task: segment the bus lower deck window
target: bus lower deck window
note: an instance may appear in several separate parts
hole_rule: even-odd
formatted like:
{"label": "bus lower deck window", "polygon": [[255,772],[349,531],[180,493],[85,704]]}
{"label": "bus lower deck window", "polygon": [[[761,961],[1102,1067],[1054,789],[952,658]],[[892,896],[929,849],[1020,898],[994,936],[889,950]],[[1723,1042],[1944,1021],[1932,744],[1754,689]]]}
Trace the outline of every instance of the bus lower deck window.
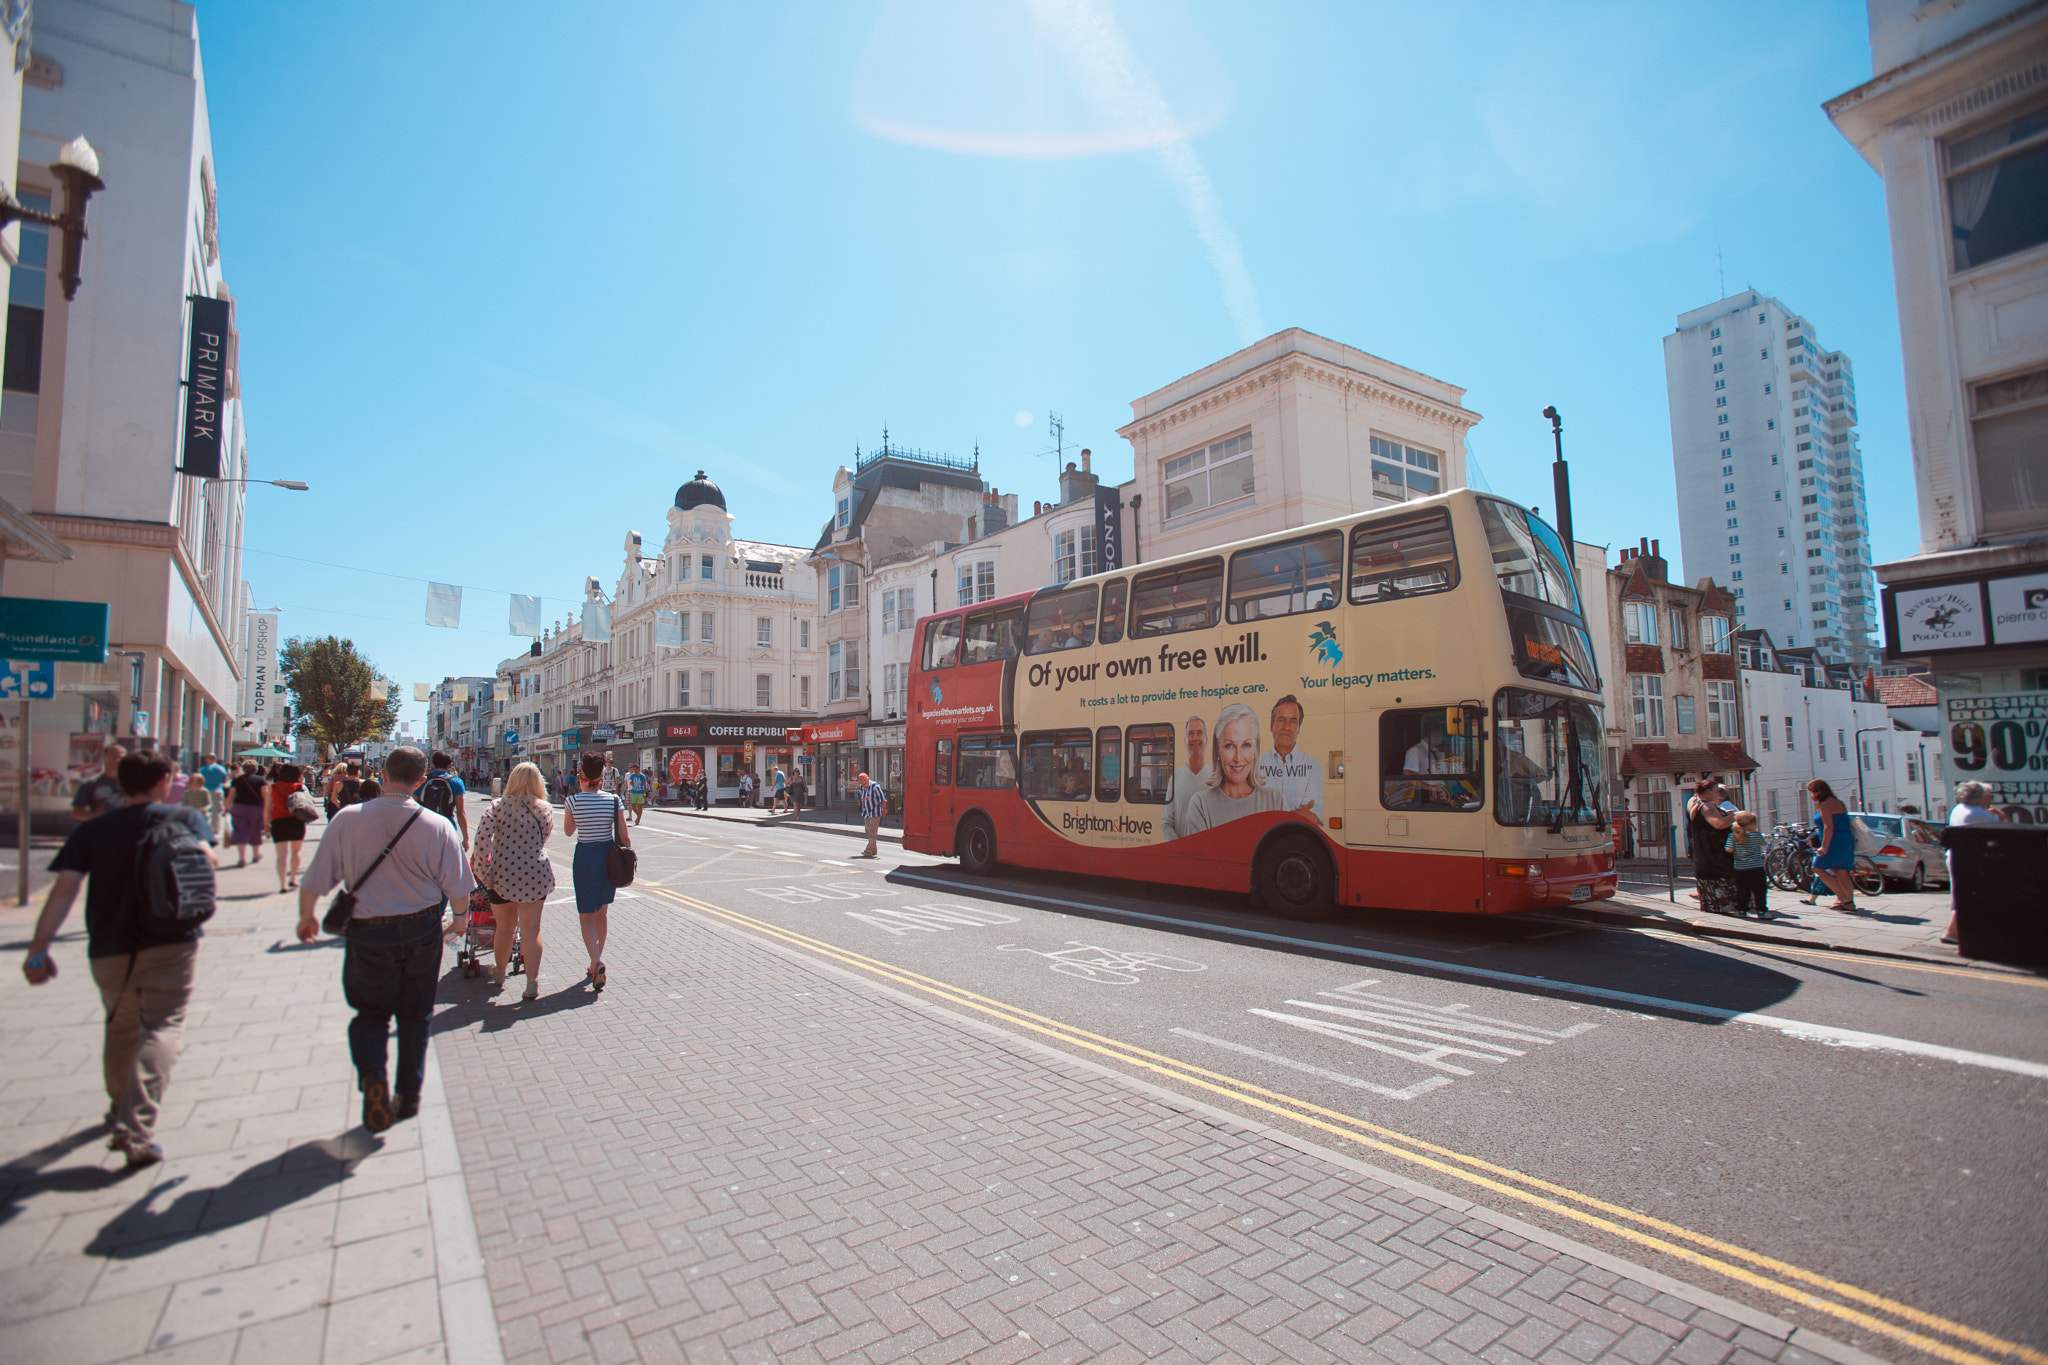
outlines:
{"label": "bus lower deck window", "polygon": [[1168,799],[1172,777],[1175,770],[1175,728],[1170,724],[1130,725],[1126,731],[1126,751],[1124,800],[1138,803],[1165,804]]}
{"label": "bus lower deck window", "polygon": [[1382,805],[1389,810],[1470,812],[1482,809],[1484,793],[1483,749],[1480,739],[1485,711],[1460,705],[1388,710],[1380,718],[1379,738]]}
{"label": "bus lower deck window", "polygon": [[1096,777],[1096,800],[1106,802],[1115,802],[1120,799],[1122,766],[1121,757],[1121,728],[1113,727],[1101,727],[1097,732]]}
{"label": "bus lower deck window", "polygon": [[992,790],[1013,789],[1017,785],[1014,756],[1014,741],[1009,734],[962,735],[958,741],[956,787]]}
{"label": "bus lower deck window", "polygon": [[933,779],[934,786],[949,786],[952,779],[954,741],[948,737],[936,740],[935,747]]}
{"label": "bus lower deck window", "polygon": [[1023,770],[1022,793],[1025,797],[1039,800],[1086,801],[1090,799],[1093,737],[1087,729],[1028,732],[1023,736]]}

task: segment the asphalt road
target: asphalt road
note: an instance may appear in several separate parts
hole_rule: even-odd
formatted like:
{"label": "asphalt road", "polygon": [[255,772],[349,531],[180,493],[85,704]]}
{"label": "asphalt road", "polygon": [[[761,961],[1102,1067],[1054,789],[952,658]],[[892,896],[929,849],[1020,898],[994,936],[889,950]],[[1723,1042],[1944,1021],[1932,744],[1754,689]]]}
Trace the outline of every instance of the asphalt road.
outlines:
{"label": "asphalt road", "polygon": [[[968,879],[949,861],[884,848],[870,863],[850,837],[655,814],[640,828],[641,878],[614,912],[617,937],[635,912],[695,914],[878,979],[1069,1052],[1529,1220],[1896,1360],[1917,1354],[1904,1330],[1987,1359],[2011,1356],[1995,1342],[1959,1339],[1954,1325],[2048,1351],[2048,977],[2000,969],[1908,963],[1537,920],[1387,915],[1314,928],[1257,917],[1240,900],[1044,874]],[[1794,1285],[1891,1329],[1797,1303],[1771,1285]]]}

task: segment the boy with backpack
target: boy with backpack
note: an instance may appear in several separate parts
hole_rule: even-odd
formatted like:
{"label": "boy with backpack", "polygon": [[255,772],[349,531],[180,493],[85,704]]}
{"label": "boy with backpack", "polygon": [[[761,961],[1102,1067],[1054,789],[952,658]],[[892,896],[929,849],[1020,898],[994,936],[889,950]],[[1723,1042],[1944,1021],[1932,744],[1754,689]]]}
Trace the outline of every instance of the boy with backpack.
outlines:
{"label": "boy with backpack", "polygon": [[451,772],[452,755],[438,750],[431,755],[432,767],[415,795],[417,804],[446,818],[459,828],[464,849],[469,848],[470,836],[463,799],[467,790],[464,782]]}
{"label": "boy with backpack", "polygon": [[165,1155],[154,1137],[192,989],[200,927],[215,909],[215,834],[204,811],[169,805],[171,766],[159,753],[145,752],[124,755],[116,770],[126,803],[76,828],[50,864],[59,877],[50,890],[30,942],[23,972],[31,986],[44,984],[59,973],[48,951],[69,913],[82,883],[86,884],[87,958],[105,1009],[103,1073],[110,1102],[108,1149],[124,1152],[129,1169],[155,1164]]}

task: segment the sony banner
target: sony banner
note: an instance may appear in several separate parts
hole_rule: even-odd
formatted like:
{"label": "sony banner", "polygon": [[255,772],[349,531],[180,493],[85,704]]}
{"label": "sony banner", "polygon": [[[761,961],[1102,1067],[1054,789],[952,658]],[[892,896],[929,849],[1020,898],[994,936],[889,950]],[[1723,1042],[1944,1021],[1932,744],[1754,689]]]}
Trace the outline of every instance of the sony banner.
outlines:
{"label": "sony banner", "polygon": [[226,300],[190,295],[191,323],[185,393],[183,461],[178,471],[190,477],[217,479],[223,476],[225,433],[225,404],[228,394],[228,359],[230,347],[231,305]]}
{"label": "sony banner", "polygon": [[1122,505],[1118,489],[1098,487],[1095,493],[1095,537],[1098,550],[1098,572],[1113,572],[1125,567],[1122,530]]}
{"label": "sony banner", "polygon": [[267,733],[269,721],[280,714],[282,695],[278,690],[277,633],[280,616],[273,611],[249,614],[244,654],[241,719],[256,722],[257,733]]}

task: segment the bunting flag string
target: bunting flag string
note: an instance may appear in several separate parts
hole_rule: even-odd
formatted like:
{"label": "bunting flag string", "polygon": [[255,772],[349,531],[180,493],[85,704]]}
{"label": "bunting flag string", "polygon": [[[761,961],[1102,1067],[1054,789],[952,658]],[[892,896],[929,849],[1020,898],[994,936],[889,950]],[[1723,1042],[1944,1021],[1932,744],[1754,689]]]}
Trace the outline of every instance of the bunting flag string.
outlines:
{"label": "bunting flag string", "polygon": [[611,639],[611,605],[599,600],[585,602],[583,609],[581,639],[586,643],[609,643]]}
{"label": "bunting flag string", "polygon": [[421,683],[415,683],[413,691],[413,698],[415,702],[425,703],[431,701],[432,689],[429,684]]}
{"label": "bunting flag string", "polygon": [[460,624],[462,590],[460,586],[429,581],[425,618],[425,624],[429,626],[457,629]]}
{"label": "bunting flag string", "polygon": [[684,644],[682,633],[681,615],[679,611],[657,609],[654,613],[654,645],[658,648],[682,648]]}
{"label": "bunting flag string", "polygon": [[538,638],[543,634],[541,600],[538,596],[511,594],[508,624],[508,634]]}
{"label": "bunting flag string", "polygon": [[381,702],[387,700],[389,696],[389,683],[379,680],[373,680],[370,686],[371,700]]}

